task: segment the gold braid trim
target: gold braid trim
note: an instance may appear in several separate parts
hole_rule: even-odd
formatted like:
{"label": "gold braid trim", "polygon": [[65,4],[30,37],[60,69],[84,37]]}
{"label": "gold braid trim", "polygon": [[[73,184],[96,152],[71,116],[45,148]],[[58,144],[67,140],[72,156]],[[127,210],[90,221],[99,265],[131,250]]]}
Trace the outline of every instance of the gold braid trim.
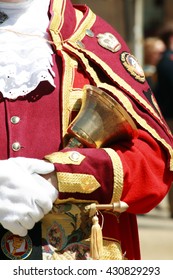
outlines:
{"label": "gold braid trim", "polygon": [[85,70],[89,76],[90,77],[97,83],[100,83],[100,80],[97,74],[94,69],[90,66],[89,61],[84,55],[84,54],[80,52],[80,48],[77,46],[76,45],[74,49],[74,47],[69,45],[66,43],[65,42],[64,46],[79,58],[80,58],[80,59],[85,66]]}
{"label": "gold braid trim", "polygon": [[60,192],[71,193],[77,193],[75,192],[89,194],[91,193],[100,187],[100,185],[93,175],[83,174],[75,173],[57,172],[58,183],[58,187]]}
{"label": "gold braid trim", "polygon": [[104,148],[104,149],[111,159],[113,167],[114,176],[114,180],[113,193],[111,203],[117,202],[121,200],[120,199],[122,194],[123,184],[123,168],[122,163],[119,156],[113,149],[109,148]]}
{"label": "gold braid trim", "polygon": [[77,41],[81,41],[85,36],[86,34],[86,30],[91,28],[94,24],[96,20],[96,16],[89,8],[89,10],[88,14],[86,18],[81,25],[77,28],[75,33],[70,37],[69,43],[74,42],[76,45]]}
{"label": "gold braid trim", "polygon": [[[104,61],[100,59],[93,53],[85,49],[82,49],[82,52],[85,53],[91,58],[99,64],[97,65],[101,65],[103,69],[107,72],[108,76],[109,76],[120,85],[127,91],[131,93],[139,102],[145,106],[145,108],[146,108],[163,124],[162,119],[161,121],[160,117],[155,111],[152,107],[152,106],[147,103],[134,89],[112,70]],[[78,48],[80,51],[80,48],[75,46],[77,45],[75,44],[70,44],[73,45],[73,48]]]}
{"label": "gold braid trim", "polygon": [[57,49],[61,49],[62,36],[61,35],[60,30],[63,24],[64,16],[63,17],[66,1],[62,0],[55,0],[53,4],[53,11],[54,15],[50,25],[50,32],[52,36],[54,43],[57,48]]}

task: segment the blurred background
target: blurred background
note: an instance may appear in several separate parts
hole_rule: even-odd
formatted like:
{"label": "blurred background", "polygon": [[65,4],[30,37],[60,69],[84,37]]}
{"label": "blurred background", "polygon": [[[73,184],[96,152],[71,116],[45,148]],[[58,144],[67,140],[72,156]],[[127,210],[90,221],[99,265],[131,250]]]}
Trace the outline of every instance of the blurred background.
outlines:
{"label": "blurred background", "polygon": [[151,36],[155,36],[163,24],[173,18],[173,0],[71,0],[75,4],[81,4],[85,3],[97,14],[101,16],[109,22],[113,26],[114,26],[124,39],[140,63],[143,64],[143,42],[144,38]]}
{"label": "blurred background", "polygon": [[[157,36],[161,28],[168,22],[173,20],[173,0],[71,0],[75,4],[87,4],[94,12],[102,17],[112,25],[121,35],[125,40],[131,50],[145,70],[145,66],[150,73],[151,67],[149,66],[155,67],[158,62],[158,55],[164,51],[163,46],[157,43],[157,48],[155,48],[153,39]],[[158,207],[157,207],[145,215],[138,215],[138,220],[139,232],[141,247],[142,260],[173,260],[173,187],[171,197],[165,197]]]}

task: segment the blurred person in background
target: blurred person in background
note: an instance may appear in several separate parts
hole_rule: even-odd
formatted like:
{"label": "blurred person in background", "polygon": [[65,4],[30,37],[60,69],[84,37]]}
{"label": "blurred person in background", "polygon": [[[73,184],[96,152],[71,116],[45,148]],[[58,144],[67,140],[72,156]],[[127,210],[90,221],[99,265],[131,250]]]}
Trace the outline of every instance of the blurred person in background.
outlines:
{"label": "blurred person in background", "polygon": [[157,81],[157,71],[156,69],[157,65],[161,58],[164,51],[165,51],[166,47],[163,41],[158,37],[147,37],[144,41],[144,71],[146,79],[150,86],[153,92],[155,92],[155,88]]}

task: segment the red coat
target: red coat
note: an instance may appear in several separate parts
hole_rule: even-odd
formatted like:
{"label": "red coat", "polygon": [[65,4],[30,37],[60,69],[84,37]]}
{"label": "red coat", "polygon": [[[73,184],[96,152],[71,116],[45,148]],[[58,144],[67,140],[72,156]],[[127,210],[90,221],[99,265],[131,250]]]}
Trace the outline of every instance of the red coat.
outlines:
{"label": "red coat", "polygon": [[[88,7],[79,5],[74,8],[69,0],[60,2],[53,0],[50,6],[51,21],[49,26],[50,34],[55,46],[54,65],[56,89],[44,82],[36,90],[25,97],[19,98],[15,101],[0,99],[1,119],[0,128],[0,141],[1,159],[18,156],[41,158],[45,156],[54,163],[57,171],[59,194],[58,203],[88,203],[95,202],[103,204],[107,204],[120,201],[124,201],[129,206],[126,212],[120,214],[109,212],[104,212],[103,233],[105,240],[119,242],[123,255],[128,259],[140,259],[140,254],[136,218],[136,214],[148,212],[160,202],[167,193],[171,184],[173,167],[172,158],[172,147],[173,139],[162,117],[141,71],[134,70],[132,66],[128,67],[128,57],[130,51],[118,33],[102,19],[95,16]],[[63,138],[69,123],[79,107],[76,101],[81,98],[83,85],[89,83],[103,89],[116,99],[129,113],[138,127],[138,135],[131,142],[127,141],[116,142],[106,147],[98,149],[92,148],[81,148],[69,149],[63,147]],[[98,34],[113,33],[121,46],[118,51],[113,52],[98,44]],[[69,157],[74,150],[79,152],[79,157],[77,161],[73,161]],[[11,120],[11,116],[20,116],[20,121],[14,125]],[[12,148],[13,142],[19,142],[19,150],[15,152]],[[86,35],[86,30],[92,30],[93,37]],[[60,18],[56,11],[64,11]],[[47,230],[43,235],[46,240]],[[69,239],[65,241],[69,246]],[[56,152],[61,150],[61,154]]]}

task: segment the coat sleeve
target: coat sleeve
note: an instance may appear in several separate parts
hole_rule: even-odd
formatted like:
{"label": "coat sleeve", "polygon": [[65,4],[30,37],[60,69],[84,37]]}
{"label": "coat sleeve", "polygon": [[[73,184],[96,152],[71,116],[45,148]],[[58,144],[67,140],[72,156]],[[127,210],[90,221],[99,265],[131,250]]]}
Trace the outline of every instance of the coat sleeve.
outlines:
{"label": "coat sleeve", "polygon": [[138,137],[134,138],[132,142],[124,142],[115,144],[110,147],[97,149],[89,148],[66,148],[59,152],[54,153],[45,157],[48,160],[54,163],[57,174],[60,202],[69,200],[85,202],[93,202],[104,204],[112,203],[120,201],[124,201],[129,207],[127,211],[131,213],[145,213],[149,211],[159,203],[164,197],[168,191],[172,180],[172,172],[169,171],[169,167],[167,155],[164,149],[154,139],[149,133],[139,129]]}

